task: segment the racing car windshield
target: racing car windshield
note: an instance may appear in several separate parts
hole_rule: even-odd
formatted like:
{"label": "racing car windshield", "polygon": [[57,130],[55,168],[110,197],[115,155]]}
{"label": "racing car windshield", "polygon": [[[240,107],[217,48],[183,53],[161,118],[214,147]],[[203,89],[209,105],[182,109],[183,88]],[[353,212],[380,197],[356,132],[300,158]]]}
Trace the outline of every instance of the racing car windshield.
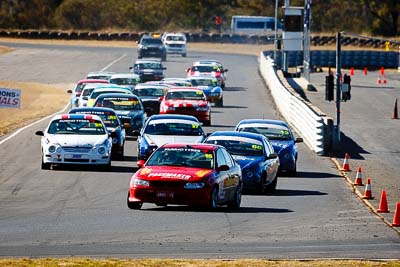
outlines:
{"label": "racing car windshield", "polygon": [[238,130],[241,131],[262,134],[271,140],[285,140],[287,141],[292,139],[289,130],[286,128],[281,128],[261,127],[242,127]]}
{"label": "racing car windshield", "polygon": [[48,130],[48,134],[61,134],[66,135],[70,134],[75,135],[104,135],[106,132],[103,125],[100,121],[89,119],[60,119],[52,121],[50,125]]}
{"label": "racing car windshield", "polygon": [[99,98],[96,102],[96,106],[101,107],[106,107],[111,108],[115,110],[127,110],[125,111],[134,110],[140,110],[144,109],[141,103],[138,99],[132,97],[122,98],[124,97],[119,97],[117,98],[102,98],[104,99]]}
{"label": "racing car windshield", "polygon": [[253,157],[263,156],[264,152],[264,148],[261,141],[257,140],[248,138],[232,137],[226,137],[218,138],[216,137],[208,139],[206,143],[215,144],[223,146],[233,155],[248,156],[255,156]]}
{"label": "racing car windshield", "polygon": [[170,122],[172,123],[165,122],[167,123],[150,123],[146,128],[145,133],[151,135],[169,135],[190,136],[201,136],[203,133],[198,123],[176,123]]}
{"label": "racing car windshield", "polygon": [[147,39],[142,39],[142,40],[141,44],[146,45],[161,45],[163,44],[161,40],[162,39],[150,38],[145,38]]}
{"label": "racing car windshield", "polygon": [[112,78],[114,79],[110,79],[109,82],[114,84],[121,85],[135,85],[139,83],[138,79],[134,78]]}
{"label": "racing car windshield", "polygon": [[139,63],[134,65],[134,69],[138,70],[147,69],[162,69],[162,67],[160,63],[152,62],[148,62],[150,63]]}
{"label": "racing car windshield", "polygon": [[161,88],[141,88],[139,89],[135,89],[134,92],[137,96],[152,96],[159,97],[164,96],[166,90]]}
{"label": "racing car windshield", "polygon": [[217,81],[213,81],[212,79],[193,79],[191,82],[193,86],[217,86]]}
{"label": "racing car windshield", "polygon": [[192,91],[186,90],[184,91],[171,91],[166,94],[166,100],[176,99],[195,100],[201,100],[205,101],[205,97],[202,91]]}
{"label": "racing car windshield", "polygon": [[193,66],[192,69],[192,71],[205,72],[209,72],[218,71],[218,67],[216,66]]}
{"label": "racing car windshield", "polygon": [[166,39],[168,41],[185,41],[184,37],[182,36],[167,36]]}
{"label": "racing car windshield", "polygon": [[214,169],[214,151],[210,150],[197,149],[184,147],[179,147],[177,148],[160,148],[154,152],[147,162],[145,166],[178,166],[191,168]]}

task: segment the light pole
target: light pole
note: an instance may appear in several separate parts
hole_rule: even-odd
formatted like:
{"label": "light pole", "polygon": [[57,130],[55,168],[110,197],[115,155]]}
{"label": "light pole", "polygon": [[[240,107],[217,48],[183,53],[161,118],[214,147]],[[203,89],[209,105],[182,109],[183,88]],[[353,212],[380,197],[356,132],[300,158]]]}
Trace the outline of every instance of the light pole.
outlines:
{"label": "light pole", "polygon": [[303,74],[305,79],[309,82],[310,82],[310,36],[311,13],[311,0],[305,0],[304,17],[304,31],[303,52]]}
{"label": "light pole", "polygon": [[277,24],[278,23],[277,19],[278,13],[277,15],[278,11],[278,0],[275,0],[275,20],[274,27],[275,25],[274,30],[275,30],[274,37],[274,57],[275,65],[277,62],[277,40],[278,42],[277,37],[278,36],[277,29],[278,29]]}

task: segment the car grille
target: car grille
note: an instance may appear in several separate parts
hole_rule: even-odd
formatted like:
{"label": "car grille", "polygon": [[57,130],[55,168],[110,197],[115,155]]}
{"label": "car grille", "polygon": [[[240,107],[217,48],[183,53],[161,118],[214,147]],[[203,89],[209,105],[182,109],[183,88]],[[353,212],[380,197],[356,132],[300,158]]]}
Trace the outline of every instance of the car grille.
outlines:
{"label": "car grille", "polygon": [[147,51],[150,52],[160,52],[160,49],[157,47],[148,47]]}
{"label": "car grille", "polygon": [[169,44],[170,47],[179,48],[183,46],[182,44]]}
{"label": "car grille", "polygon": [[63,147],[63,150],[70,153],[89,153],[92,148],[93,147]]}
{"label": "car grille", "polygon": [[65,162],[71,162],[88,163],[89,161],[89,159],[64,159]]}
{"label": "car grille", "polygon": [[183,183],[181,182],[176,182],[168,181],[170,182],[160,181],[150,181],[151,186],[153,189],[157,189],[174,188],[183,188]]}

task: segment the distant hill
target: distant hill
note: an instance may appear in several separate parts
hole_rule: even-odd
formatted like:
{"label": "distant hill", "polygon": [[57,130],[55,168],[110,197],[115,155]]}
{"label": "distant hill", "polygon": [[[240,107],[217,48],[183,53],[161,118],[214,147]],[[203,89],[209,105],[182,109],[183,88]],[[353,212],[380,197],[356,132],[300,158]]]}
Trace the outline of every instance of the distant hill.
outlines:
{"label": "distant hill", "polygon": [[[275,12],[275,0],[203,0],[199,1],[179,0],[142,0],[138,1],[128,0],[34,0],[27,1],[18,0],[0,0],[0,28],[7,29],[16,29],[103,30],[156,31],[177,30],[216,31],[214,20],[216,15],[222,18],[222,30],[228,32],[232,15],[251,15],[274,16]],[[386,0],[312,0],[312,21],[311,28],[312,32],[329,32],[346,31],[356,33],[369,34],[395,37],[399,35],[400,19],[400,1]],[[304,6],[304,0],[290,0],[292,6]],[[279,19],[282,12],[279,7]],[[280,6],[285,1],[279,1]]]}

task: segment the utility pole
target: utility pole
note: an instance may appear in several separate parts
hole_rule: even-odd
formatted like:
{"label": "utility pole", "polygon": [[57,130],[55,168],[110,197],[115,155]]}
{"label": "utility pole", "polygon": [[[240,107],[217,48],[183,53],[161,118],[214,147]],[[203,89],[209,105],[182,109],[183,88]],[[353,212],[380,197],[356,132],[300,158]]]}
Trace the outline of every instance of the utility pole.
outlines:
{"label": "utility pole", "polygon": [[341,32],[337,32],[336,43],[336,90],[336,110],[337,116],[336,135],[336,139],[334,140],[334,144],[339,145],[341,133],[340,132],[340,115],[341,109],[340,111],[341,95],[341,44]]}
{"label": "utility pole", "polygon": [[311,62],[310,55],[310,34],[311,14],[311,4],[312,0],[305,0],[304,15],[304,31],[303,52],[303,74],[305,79],[309,82],[310,82],[310,60]]}
{"label": "utility pole", "polygon": [[274,60],[276,65],[277,63],[277,45],[278,39],[277,41],[278,33],[277,34],[278,26],[278,1],[280,0],[275,0],[275,22],[274,26],[275,30],[274,37]]}

